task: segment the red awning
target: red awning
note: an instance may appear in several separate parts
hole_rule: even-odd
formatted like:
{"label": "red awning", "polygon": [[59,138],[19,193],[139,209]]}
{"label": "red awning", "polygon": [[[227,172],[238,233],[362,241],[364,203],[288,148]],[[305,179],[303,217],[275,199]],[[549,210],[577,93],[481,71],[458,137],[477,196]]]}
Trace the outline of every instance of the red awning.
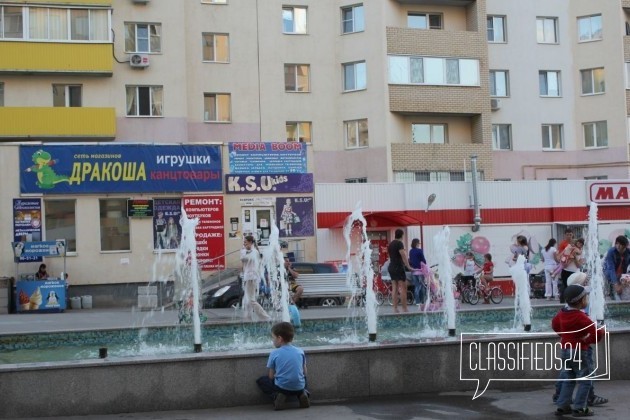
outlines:
{"label": "red awning", "polygon": [[[368,228],[385,227],[401,227],[415,225],[420,225],[423,223],[416,218],[405,212],[385,211],[380,212],[372,212],[364,214]],[[337,213],[334,221],[327,217],[325,222],[318,217],[318,226],[326,228],[342,228],[350,214],[346,214],[344,215]]]}

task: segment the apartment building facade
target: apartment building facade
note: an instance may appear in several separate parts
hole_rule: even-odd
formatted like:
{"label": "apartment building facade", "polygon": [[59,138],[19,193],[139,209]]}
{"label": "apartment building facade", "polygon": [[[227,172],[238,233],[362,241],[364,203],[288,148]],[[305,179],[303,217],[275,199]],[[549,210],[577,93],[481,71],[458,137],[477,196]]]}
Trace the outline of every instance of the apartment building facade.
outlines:
{"label": "apartment building facade", "polygon": [[[625,22],[630,20],[630,0],[589,1],[445,0],[185,0],[0,0],[0,157],[7,172],[19,173],[19,144],[97,144],[101,147],[136,143],[155,146],[212,144],[220,146],[224,172],[228,173],[229,143],[292,142],[306,145],[307,170],[318,183],[457,181],[469,180],[470,155],[476,155],[480,179],[628,178],[628,97],[625,91],[630,50]],[[278,219],[277,200],[290,196],[227,195],[227,181],[220,190],[199,190],[225,197],[225,227],[244,234],[247,215],[262,214],[252,233],[265,229],[270,218]],[[65,213],[77,213],[73,223],[80,249],[81,236],[93,237],[103,233],[92,228],[101,200],[126,200],[130,194],[47,196],[43,204],[44,215],[57,204]],[[122,251],[135,250],[148,260],[154,249],[146,250],[146,239],[129,232],[150,232],[150,222],[133,221]],[[140,275],[126,271],[128,264],[96,247],[90,251],[104,259],[118,277]],[[0,183],[0,198],[6,202],[24,195],[16,183]],[[315,234],[304,237],[307,259],[315,259]],[[81,278],[91,271],[90,260],[75,266]],[[226,241],[225,251],[239,246],[235,237]],[[5,211],[2,224],[10,226],[12,216]],[[8,227],[2,237],[5,244],[12,240]]]}

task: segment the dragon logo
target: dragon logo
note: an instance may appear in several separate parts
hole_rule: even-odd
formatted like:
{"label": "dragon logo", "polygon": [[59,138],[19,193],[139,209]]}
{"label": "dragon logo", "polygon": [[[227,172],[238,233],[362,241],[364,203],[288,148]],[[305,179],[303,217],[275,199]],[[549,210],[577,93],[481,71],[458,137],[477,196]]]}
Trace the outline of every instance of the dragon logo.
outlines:
{"label": "dragon logo", "polygon": [[26,169],[26,172],[35,172],[37,175],[37,180],[36,185],[42,189],[50,189],[54,188],[55,184],[62,182],[69,182],[69,177],[62,175],[57,175],[52,168],[58,161],[54,159],[52,159],[50,153],[49,153],[41,149],[35,152],[32,156],[32,160],[34,165]]}

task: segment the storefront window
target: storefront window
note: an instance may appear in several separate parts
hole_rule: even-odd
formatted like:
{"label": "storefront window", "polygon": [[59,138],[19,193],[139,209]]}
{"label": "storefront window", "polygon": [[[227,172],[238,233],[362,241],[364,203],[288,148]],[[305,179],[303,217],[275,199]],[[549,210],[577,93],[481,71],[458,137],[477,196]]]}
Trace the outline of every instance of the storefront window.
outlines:
{"label": "storefront window", "polygon": [[126,251],[130,250],[129,222],[126,211],[126,199],[99,199],[100,212],[101,251]]}
{"label": "storefront window", "polygon": [[51,241],[59,239],[66,239],[66,252],[76,252],[77,247],[76,240],[76,221],[75,216],[76,200],[45,200],[45,236],[46,240]]}

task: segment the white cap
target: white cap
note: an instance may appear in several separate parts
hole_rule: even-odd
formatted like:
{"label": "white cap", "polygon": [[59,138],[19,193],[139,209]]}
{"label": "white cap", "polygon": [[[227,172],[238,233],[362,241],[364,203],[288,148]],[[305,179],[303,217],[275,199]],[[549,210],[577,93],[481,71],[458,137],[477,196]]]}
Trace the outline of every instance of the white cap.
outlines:
{"label": "white cap", "polygon": [[588,281],[587,274],[583,272],[575,272],[568,277],[567,282],[567,286],[575,284],[584,286],[587,282]]}

